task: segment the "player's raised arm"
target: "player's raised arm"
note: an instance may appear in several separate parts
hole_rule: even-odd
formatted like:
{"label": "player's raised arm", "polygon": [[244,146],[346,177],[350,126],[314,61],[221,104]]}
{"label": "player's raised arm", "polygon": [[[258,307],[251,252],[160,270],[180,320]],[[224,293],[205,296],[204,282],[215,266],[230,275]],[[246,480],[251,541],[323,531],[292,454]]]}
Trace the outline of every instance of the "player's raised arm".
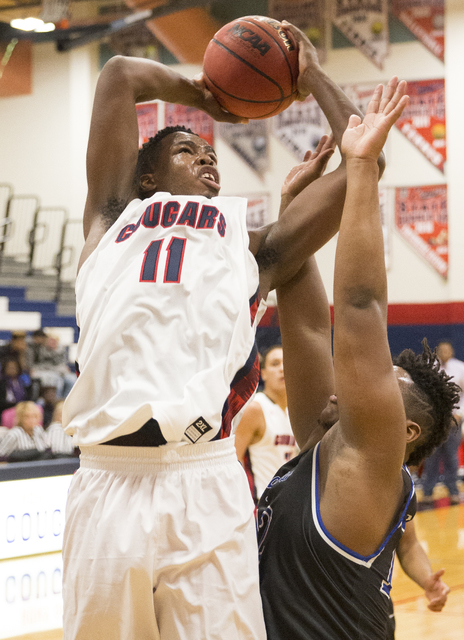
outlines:
{"label": "player's raised arm", "polygon": [[314,255],[305,262],[296,276],[277,291],[279,315],[282,341],[289,416],[295,438],[300,449],[304,450],[315,444],[324,434],[329,424],[324,424],[321,415],[325,407],[330,411],[330,399],[335,390],[331,345],[331,332],[330,311],[327,297]]}
{"label": "player's raised arm", "polygon": [[236,122],[241,120],[224,111],[200,81],[190,80],[162,64],[143,59],[115,56],[103,68],[98,81],[93,108],[87,154],[87,170],[88,192],[84,215],[84,234],[86,242],[81,263],[94,248],[102,236],[134,195],[134,175],[138,153],[138,127],[135,105],[139,102],[156,99],[196,107],[207,112],[215,119]]}
{"label": "player's raised arm", "polygon": [[[260,269],[261,295],[266,296],[268,291],[287,282],[298,270],[306,258],[313,254],[331,238],[338,230],[345,197],[346,183],[346,167],[343,161],[337,169],[320,179],[310,184],[297,196],[277,223],[267,230],[266,235],[253,239],[250,248],[255,253]],[[298,43],[299,49],[300,70],[298,89],[302,97],[312,93],[328,119],[336,143],[340,145],[342,133],[346,128],[350,115],[360,113],[356,107],[323,70],[318,63],[316,50],[303,33],[292,25],[284,24],[284,28],[289,30]],[[394,94],[399,80],[395,77],[387,84],[386,97],[391,98]],[[382,172],[384,167],[383,156],[381,152],[377,161]]]}
{"label": "player's raised arm", "polygon": [[336,384],[341,422],[346,440],[356,447],[377,452],[376,465],[380,473],[398,473],[403,461],[405,442],[405,417],[403,403],[393,368],[387,336],[387,284],[377,185],[378,173],[377,158],[384,144],[389,131],[409,100],[405,95],[406,82],[401,82],[391,99],[382,97],[382,85],[377,86],[363,122],[358,116],[353,115],[341,142],[347,165],[347,191],[336,252],[334,282],[334,353]]}

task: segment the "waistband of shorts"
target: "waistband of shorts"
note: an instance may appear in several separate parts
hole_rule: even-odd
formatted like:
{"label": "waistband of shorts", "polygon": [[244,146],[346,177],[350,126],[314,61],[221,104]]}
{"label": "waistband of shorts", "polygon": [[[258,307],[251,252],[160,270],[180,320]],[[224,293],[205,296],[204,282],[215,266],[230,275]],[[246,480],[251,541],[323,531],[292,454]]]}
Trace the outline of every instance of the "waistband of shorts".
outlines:
{"label": "waistband of shorts", "polygon": [[210,468],[216,465],[223,465],[237,462],[237,458],[234,443],[234,436],[217,441],[195,444],[187,444],[183,445],[178,443],[169,444],[158,447],[129,447],[100,444],[92,446],[80,446],[80,468],[103,470],[117,472],[136,473],[140,472],[145,473],[165,471],[183,470],[191,468]]}

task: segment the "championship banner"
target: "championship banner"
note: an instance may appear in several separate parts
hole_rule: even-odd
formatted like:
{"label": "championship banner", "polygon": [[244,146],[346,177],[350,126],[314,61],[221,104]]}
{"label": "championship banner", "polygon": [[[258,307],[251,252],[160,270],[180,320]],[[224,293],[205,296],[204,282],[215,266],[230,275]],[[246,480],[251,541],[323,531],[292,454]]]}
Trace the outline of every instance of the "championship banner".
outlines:
{"label": "championship banner", "polygon": [[409,103],[396,123],[396,127],[413,143],[432,164],[443,172],[446,159],[446,128],[445,105],[445,92],[444,79],[408,82],[407,92],[409,96]]}
{"label": "championship banner", "polygon": [[136,105],[137,116],[139,132],[139,148],[158,132],[158,107],[157,103],[142,103]]}
{"label": "championship banner", "polygon": [[388,20],[388,0],[344,0],[332,0],[332,22],[355,46],[379,68],[383,69],[383,62],[387,56],[389,45]]}
{"label": "championship banner", "polygon": [[270,17],[280,21],[285,20],[295,25],[305,33],[317,50],[319,61],[324,62],[326,58],[326,52],[324,0],[269,0],[268,5],[268,13]]}
{"label": "championship banner", "polygon": [[308,150],[314,151],[322,135],[329,132],[330,128],[326,118],[314,97],[310,94],[304,102],[295,101],[286,110],[272,118],[273,126],[273,132],[279,141],[302,162],[305,154]]}
{"label": "championship banner", "polygon": [[240,124],[218,123],[218,131],[220,136],[246,163],[252,169],[262,177],[269,166],[269,149],[268,130],[267,123],[262,120],[250,120],[248,124]]}
{"label": "championship banner", "polygon": [[165,126],[171,126],[182,125],[188,128],[205,140],[212,146],[214,146],[214,120],[206,113],[193,107],[169,103],[165,103]]}
{"label": "championship banner", "polygon": [[448,226],[447,203],[447,185],[432,185],[417,187],[402,187],[396,188],[395,203],[395,225],[397,230],[420,255],[433,266],[442,277],[446,278],[448,271]]}
{"label": "championship banner", "polygon": [[392,0],[392,12],[416,37],[419,41],[437,57],[444,62],[444,0]]}
{"label": "championship banner", "polygon": [[267,193],[244,195],[248,199],[246,220],[247,224],[247,229],[250,230],[259,228],[269,223],[270,213],[270,195]]}

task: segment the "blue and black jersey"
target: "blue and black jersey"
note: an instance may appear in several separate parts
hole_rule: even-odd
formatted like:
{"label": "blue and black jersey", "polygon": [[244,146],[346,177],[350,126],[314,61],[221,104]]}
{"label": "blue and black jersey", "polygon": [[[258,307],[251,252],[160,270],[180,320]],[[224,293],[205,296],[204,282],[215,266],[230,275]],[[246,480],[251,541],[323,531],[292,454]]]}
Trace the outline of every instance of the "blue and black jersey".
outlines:
{"label": "blue and black jersey", "polygon": [[355,553],[334,539],[325,528],[320,516],[318,494],[318,446],[301,454],[284,465],[277,473],[260,499],[258,513],[261,592],[268,640],[386,640],[391,611],[390,592],[395,550],[404,531],[405,523],[414,517],[416,507],[414,486],[407,468],[403,466],[403,497],[393,520],[394,525],[376,552],[367,557]]}

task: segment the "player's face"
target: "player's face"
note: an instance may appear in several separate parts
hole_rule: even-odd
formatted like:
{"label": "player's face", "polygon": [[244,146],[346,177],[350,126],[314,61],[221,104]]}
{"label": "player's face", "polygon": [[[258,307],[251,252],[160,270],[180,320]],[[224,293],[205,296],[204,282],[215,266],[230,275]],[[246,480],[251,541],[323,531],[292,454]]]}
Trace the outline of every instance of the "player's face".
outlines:
{"label": "player's face", "polygon": [[281,348],[272,349],[267,355],[265,363],[261,370],[261,375],[262,379],[265,384],[265,389],[272,390],[278,392],[285,390],[285,383],[283,367],[283,353]]}
{"label": "player's face", "polygon": [[157,186],[157,191],[167,191],[174,195],[193,195],[211,197],[217,196],[220,189],[220,177],[217,168],[217,157],[213,148],[204,140],[196,135],[183,132],[177,132],[165,137],[161,142],[162,146],[155,179]]}

